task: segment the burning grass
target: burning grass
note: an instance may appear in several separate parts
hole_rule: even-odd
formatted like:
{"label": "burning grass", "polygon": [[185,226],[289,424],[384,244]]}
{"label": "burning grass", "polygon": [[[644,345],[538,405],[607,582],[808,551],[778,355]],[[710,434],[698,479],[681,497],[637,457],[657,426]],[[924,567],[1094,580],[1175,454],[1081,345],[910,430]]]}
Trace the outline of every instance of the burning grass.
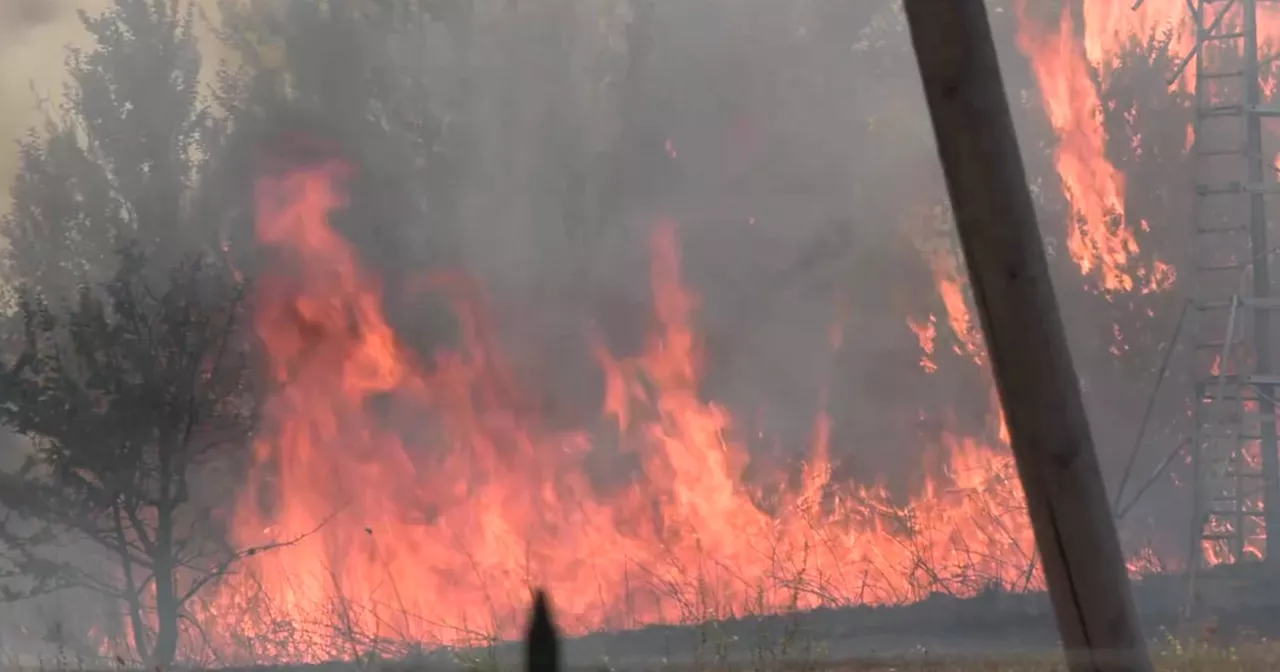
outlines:
{"label": "burning grass", "polygon": [[[544,585],[557,599],[563,627],[571,634],[862,604],[900,605],[938,593],[972,596],[990,585],[1017,592],[1040,585],[1031,530],[1009,458],[1001,447],[975,438],[949,437],[916,496],[905,502],[876,485],[832,481],[829,420],[819,408],[807,459],[794,470],[750,481],[744,476],[750,456],[728,409],[701,397],[702,343],[696,328],[697,298],[683,285],[675,224],[658,222],[651,245],[653,328],[642,352],[620,356],[599,343],[593,352],[604,378],[602,430],[550,431],[533,414],[494,337],[479,288],[460,275],[426,277],[420,289],[449,298],[458,324],[458,343],[425,357],[405,344],[383,314],[382,285],[327,222],[329,213],[343,207],[344,165],[334,162],[263,178],[259,188],[258,235],[278,260],[257,285],[255,326],[278,390],[265,404],[266,430],[257,437],[254,466],[228,526],[239,545],[257,547],[282,538],[303,540],[252,559],[241,574],[217,586],[192,617],[202,625],[188,650],[239,651],[249,660],[321,660],[394,642],[465,645],[484,632],[510,637],[520,629],[529,588]],[[603,489],[585,469],[586,456],[604,450],[631,471],[623,485]]]}
{"label": "burning grass", "polygon": [[[569,635],[870,605],[904,605],[938,595],[957,597],[1024,592],[1041,586],[1032,533],[997,411],[987,437],[945,436],[914,494],[896,497],[879,484],[835,480],[830,450],[831,422],[818,408],[806,459],[789,470],[747,478],[751,456],[728,409],[702,396],[703,351],[696,323],[698,299],[683,283],[675,223],[658,221],[651,241],[652,329],[641,351],[619,355],[599,341],[593,353],[604,379],[601,426],[556,432],[542,425],[498,346],[479,287],[459,274],[425,277],[416,289],[450,300],[457,325],[457,342],[425,354],[407,345],[384,314],[382,283],[327,221],[343,204],[348,166],[333,160],[262,177],[256,216],[260,240],[276,257],[255,286],[254,325],[275,390],[266,401],[247,482],[226,521],[233,542],[248,549],[297,540],[251,558],[186,605],[181,660],[208,666],[366,658],[402,659],[423,647],[470,647],[520,632],[530,589],[544,586],[556,599],[561,625]],[[586,457],[601,451],[629,472],[623,483],[603,488],[589,473]],[[116,644],[108,640],[101,650],[114,657]]]}
{"label": "burning grass", "polygon": [[[460,335],[452,347],[425,355],[406,345],[383,314],[382,286],[326,221],[342,205],[343,166],[330,163],[262,180],[257,217],[261,242],[279,257],[259,288],[256,324],[277,389],[264,410],[270,425],[258,439],[250,481],[225,522],[240,548],[300,540],[250,561],[188,606],[183,658],[216,668],[249,662],[406,659],[423,647],[481,645],[517,631],[531,586],[546,585],[560,600],[567,630],[575,634],[681,623],[702,634],[691,669],[806,666],[815,669],[1053,669],[1048,661],[890,660],[864,664],[831,664],[826,637],[774,638],[747,646],[749,663],[728,660],[722,652],[742,645],[704,622],[866,605],[903,605],[936,596],[967,597],[1035,589],[1041,582],[1019,487],[1002,444],[1002,422],[994,416],[987,437],[948,436],[938,448],[937,465],[909,497],[894,497],[878,484],[833,481],[829,419],[816,408],[812,443],[793,471],[752,482],[744,476],[750,456],[729,410],[701,396],[702,350],[696,327],[697,298],[682,283],[675,226],[661,222],[652,240],[653,328],[643,352],[619,354],[600,344],[593,353],[606,382],[601,426],[551,432],[534,418],[488,326],[482,292],[461,276],[427,278],[420,289],[452,300]],[[1125,178],[1109,161],[1092,70],[1103,59],[1094,43],[1077,50],[1068,24],[1062,31],[1039,33],[1024,25],[1023,41],[1060,142],[1054,156],[1073,215],[1067,242],[1072,259],[1108,293],[1164,290],[1174,278],[1152,260],[1149,289],[1128,275],[1139,259],[1134,227],[1123,222]],[[961,343],[960,355],[984,362],[957,265],[932,260],[947,319],[913,322],[929,369],[936,329],[949,327]],[[1247,669],[1256,651],[1167,642],[1166,669]],[[603,490],[582,468],[587,454],[603,449],[632,467],[631,481]],[[803,664],[776,652],[810,647]],[[1101,3],[1088,3],[1088,23],[1102,20]],[[451,662],[483,669],[486,657]]]}

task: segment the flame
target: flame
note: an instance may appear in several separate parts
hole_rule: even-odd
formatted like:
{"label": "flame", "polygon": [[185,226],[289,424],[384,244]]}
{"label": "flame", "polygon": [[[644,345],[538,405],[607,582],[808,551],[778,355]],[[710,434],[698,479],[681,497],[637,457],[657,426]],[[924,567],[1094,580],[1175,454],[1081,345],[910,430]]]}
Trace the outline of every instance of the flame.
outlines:
{"label": "flame", "polygon": [[956,354],[968,356],[980,365],[985,361],[985,347],[981,339],[981,334],[975,325],[967,304],[964,285],[952,268],[947,274],[939,273],[938,289],[947,313],[950,326],[958,341],[953,348]]}
{"label": "flame", "polygon": [[1101,103],[1084,49],[1076,38],[1074,24],[1069,9],[1064,7],[1056,32],[1040,26],[1026,14],[1026,0],[1019,0],[1017,7],[1019,16],[1018,45],[1029,57],[1052,126],[1059,139],[1054,160],[1073,216],[1068,228],[1067,248],[1082,274],[1096,273],[1101,287],[1105,292],[1129,292],[1136,286],[1129,267],[1140,250],[1134,234],[1125,224],[1124,177],[1106,157],[1107,136],[1103,124]]}
{"label": "flame", "polygon": [[[1194,47],[1194,28],[1185,0],[1146,0],[1135,10],[1132,2],[1114,2],[1110,0],[1083,0],[1081,13],[1085,24],[1082,33],[1083,51],[1090,65],[1098,70],[1104,82],[1119,64],[1124,51],[1135,43],[1145,45],[1166,35],[1171,38],[1170,48],[1176,54],[1185,54]],[[1178,83],[1184,89],[1194,81],[1194,62]]]}
{"label": "flame", "polygon": [[938,371],[938,366],[933,360],[937,330],[937,321],[935,315],[930,314],[927,320],[920,321],[908,317],[907,325],[915,335],[922,351],[921,358],[919,364],[922,370],[929,374]]}
{"label": "flame", "polygon": [[[963,269],[963,262],[953,242],[950,212],[943,208],[916,209],[910,228],[918,232],[916,246],[929,264],[950,332],[955,340],[951,348],[955,354],[968,359],[980,367],[984,366],[986,361],[985,343],[969,306],[968,281]],[[931,313],[926,321],[907,320],[908,327],[915,333],[923,351],[922,367],[929,372],[938,368],[932,360],[935,345],[937,317]]]}
{"label": "flame", "polygon": [[[743,476],[750,457],[728,409],[701,398],[702,348],[695,326],[697,302],[681,280],[675,223],[662,222],[652,238],[654,330],[642,354],[620,358],[598,343],[594,353],[604,376],[602,428],[551,432],[533,416],[487,325],[482,292],[461,276],[430,277],[421,288],[450,298],[459,326],[458,345],[423,354],[405,345],[383,312],[382,288],[326,219],[341,206],[345,166],[333,163],[261,180],[257,213],[260,239],[278,253],[280,265],[258,285],[256,328],[268,355],[266,374],[277,384],[230,529],[241,546],[285,541],[282,547],[253,557],[194,608],[205,642],[254,662],[317,660],[356,653],[366,645],[394,640],[451,643],[511,634],[521,626],[529,589],[549,587],[569,632],[858,603],[893,604],[922,598],[935,591],[969,596],[992,583],[1015,589],[1040,586],[1032,535],[1008,451],[1003,412],[992,391],[993,442],[947,434],[936,449],[937,472],[927,473],[914,495],[901,502],[880,485],[833,481],[832,422],[824,410],[816,412],[812,441],[797,477],[759,486]],[[1173,284],[1173,267],[1158,260],[1141,267],[1138,242],[1124,212],[1125,179],[1107,157],[1100,91],[1128,43],[1171,30],[1177,54],[1192,46],[1184,0],[1146,0],[1139,12],[1111,0],[1083,0],[1079,35],[1067,10],[1053,30],[1029,20],[1019,0],[1019,45],[1029,57],[1058,141],[1054,159],[1072,212],[1067,245],[1074,263],[1106,292],[1161,291]],[[983,367],[985,356],[954,260],[929,258],[955,351]],[[601,450],[636,464],[627,483],[604,488],[587,473],[586,457]],[[939,318],[909,321],[922,350],[921,367],[933,372]],[[1264,44],[1280,36],[1280,9],[1259,7]],[[1159,559],[1145,549],[1128,564],[1134,574],[1159,568]],[[829,345],[837,348],[844,332],[833,329]],[[1221,561],[1222,549],[1206,547],[1206,555]]]}
{"label": "flame", "polygon": [[[1166,291],[1177,279],[1172,265],[1154,258],[1147,269],[1138,263],[1139,245],[1124,216],[1125,179],[1106,156],[1107,137],[1102,121],[1102,103],[1099,92],[1119,65],[1125,51],[1134,47],[1146,48],[1167,38],[1169,50],[1176,60],[1195,49],[1195,23],[1185,0],[1146,0],[1135,10],[1130,3],[1107,0],[1080,0],[1080,26],[1073,18],[1070,4],[1063,5],[1057,27],[1042,26],[1027,14],[1027,0],[1016,0],[1019,47],[1029,58],[1051,124],[1059,140],[1054,159],[1072,213],[1068,235],[1068,250],[1083,275],[1096,274],[1101,289],[1109,294],[1139,290],[1143,293]],[[1280,42],[1280,7],[1260,2],[1257,8],[1258,41],[1264,52],[1273,51]],[[1228,53],[1239,54],[1241,40],[1227,40],[1205,46],[1205,67],[1211,68]],[[1264,62],[1261,74],[1264,98],[1272,99],[1279,81],[1276,62]],[[1194,85],[1198,63],[1193,60],[1174,85],[1187,92]],[[1238,2],[1222,22],[1221,33],[1239,32],[1240,8]],[[1141,122],[1131,110],[1125,116],[1137,143]],[[1207,4],[1206,25],[1224,8]],[[1195,138],[1194,127],[1188,125],[1185,148],[1189,153]],[[1211,81],[1207,97],[1215,100],[1220,92]]]}
{"label": "flame", "polygon": [[[457,347],[421,356],[402,342],[382,311],[381,286],[326,220],[342,204],[343,166],[331,163],[265,179],[259,184],[259,235],[279,259],[258,287],[256,324],[277,389],[268,402],[249,480],[230,526],[238,544],[288,543],[253,557],[202,604],[200,617],[214,623],[220,647],[260,660],[315,660],[351,654],[356,641],[469,642],[478,635],[507,636],[521,628],[530,588],[547,586],[569,633],[856,603],[891,604],[918,600],[936,591],[968,596],[994,583],[1014,590],[1039,586],[1032,533],[1011,461],[1004,447],[950,435],[937,447],[939,471],[925,475],[917,493],[901,503],[880,485],[832,481],[830,418],[818,412],[808,457],[797,476],[754,485],[743,476],[750,457],[728,409],[701,398],[702,345],[694,324],[698,302],[682,283],[675,223],[660,222],[651,241],[654,327],[643,353],[629,358],[595,347],[605,380],[603,429],[553,433],[522,409],[520,393],[485,324],[481,293],[460,276],[431,278],[425,287],[451,297],[460,326]],[[629,482],[605,488],[591,478],[584,458],[598,450],[635,464]]]}

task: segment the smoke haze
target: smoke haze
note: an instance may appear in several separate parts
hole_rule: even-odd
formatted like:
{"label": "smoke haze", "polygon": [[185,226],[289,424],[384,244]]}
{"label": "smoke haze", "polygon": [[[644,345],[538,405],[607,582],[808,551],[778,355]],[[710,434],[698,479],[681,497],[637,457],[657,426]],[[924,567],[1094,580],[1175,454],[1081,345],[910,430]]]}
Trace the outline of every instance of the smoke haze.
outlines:
{"label": "smoke haze", "polygon": [[[847,0],[717,0],[647,3],[618,0],[476,1],[476,21],[464,36],[437,22],[404,32],[393,48],[404,74],[425,80],[434,115],[445,120],[439,143],[462,173],[440,232],[419,221],[354,222],[346,232],[365,262],[395,283],[432,264],[459,267],[487,289],[502,342],[521,378],[536,385],[537,411],[553,426],[587,427],[600,416],[604,382],[591,352],[596,337],[622,356],[641,351],[652,321],[648,238],[658,220],[676,221],[685,278],[699,297],[697,318],[709,361],[703,395],[731,407],[762,461],[792,462],[809,450],[817,412],[832,415],[834,467],[839,475],[909,493],[922,479],[941,429],[978,435],[990,431],[993,410],[988,375],[959,356],[929,379],[920,376],[921,346],[906,324],[934,312],[935,275],[927,260],[939,236],[927,214],[944,205],[945,193],[914,63],[896,2]],[[0,2],[0,138],[17,139],[40,119],[28,85],[53,98],[63,83],[63,49],[84,39],[75,10],[101,11],[109,0]],[[1092,410],[1105,470],[1123,461],[1143,398],[1130,389],[1095,398]],[[65,599],[20,608],[33,630],[67,622],[82,633],[108,607]],[[996,15],[1009,88],[1017,102],[1034,83],[1014,46],[1009,15]],[[386,306],[403,334],[421,333],[425,350],[437,330],[415,303]],[[1108,352],[1075,339],[1085,379],[1110,375]],[[342,65],[345,45],[319,37],[307,57]],[[1098,328],[1090,303],[1066,317],[1083,331]],[[205,77],[212,77],[223,49],[204,39]],[[12,182],[14,151],[0,151],[0,182]],[[1080,279],[1060,262],[1061,278],[1075,290]],[[1042,224],[1051,237],[1063,224],[1050,215]],[[840,349],[832,349],[833,329],[842,332]]]}

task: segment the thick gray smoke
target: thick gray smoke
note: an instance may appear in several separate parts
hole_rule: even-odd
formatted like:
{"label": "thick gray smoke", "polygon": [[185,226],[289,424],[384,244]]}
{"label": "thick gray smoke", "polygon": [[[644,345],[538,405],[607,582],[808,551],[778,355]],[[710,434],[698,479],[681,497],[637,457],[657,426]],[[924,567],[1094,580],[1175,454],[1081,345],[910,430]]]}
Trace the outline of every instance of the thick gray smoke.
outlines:
{"label": "thick gray smoke", "polygon": [[[883,289],[903,277],[893,262],[912,256],[905,202],[935,203],[943,193],[912,64],[905,43],[892,6],[838,2],[712,1],[695,3],[579,3],[581,21],[570,29],[550,18],[506,17],[474,36],[471,123],[477,125],[476,172],[465,182],[460,230],[468,269],[482,276],[509,311],[499,311],[526,343],[546,340],[560,350],[585,351],[584,336],[593,322],[617,348],[634,349],[648,326],[648,236],[659,219],[678,222],[686,278],[702,297],[699,316],[710,356],[709,394],[743,409],[802,449],[824,385],[833,385],[842,427],[854,428],[868,451],[887,447],[888,427],[918,412],[894,398],[891,360],[909,363],[918,358],[902,335],[907,306]],[[575,177],[564,170],[566,155],[587,159],[580,187],[600,195],[583,221],[571,221],[564,195]],[[838,382],[821,373],[832,365],[825,341],[837,309],[847,311],[849,336]],[[541,367],[553,378],[580,369],[556,357]],[[877,145],[867,146],[866,124],[877,124]],[[890,50],[867,40],[895,40]],[[575,237],[562,232],[573,227],[586,230]]]}

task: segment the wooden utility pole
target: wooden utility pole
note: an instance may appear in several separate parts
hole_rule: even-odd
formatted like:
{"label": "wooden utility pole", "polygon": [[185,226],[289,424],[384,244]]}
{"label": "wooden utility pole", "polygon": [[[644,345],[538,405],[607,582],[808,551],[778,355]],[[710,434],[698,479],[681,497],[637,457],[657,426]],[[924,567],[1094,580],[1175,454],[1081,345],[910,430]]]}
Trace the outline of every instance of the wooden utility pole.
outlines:
{"label": "wooden utility pole", "polygon": [[958,232],[994,374],[1069,667],[1072,671],[1151,672],[1151,663],[1137,622],[1133,599],[1048,269],[983,0],[905,0],[906,12]]}

